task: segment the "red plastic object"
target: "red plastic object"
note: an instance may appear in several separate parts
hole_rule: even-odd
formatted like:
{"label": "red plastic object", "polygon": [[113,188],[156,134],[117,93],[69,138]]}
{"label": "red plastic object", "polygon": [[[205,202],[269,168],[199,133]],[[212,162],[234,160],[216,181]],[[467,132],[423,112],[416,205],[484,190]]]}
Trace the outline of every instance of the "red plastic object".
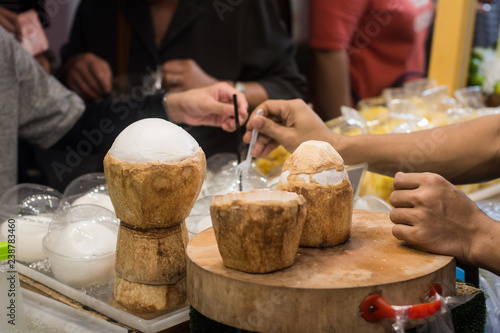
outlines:
{"label": "red plastic object", "polygon": [[[421,304],[404,306],[392,306],[386,302],[384,298],[379,294],[373,294],[366,297],[360,305],[360,311],[361,315],[366,321],[375,322],[387,318],[391,318],[396,319],[396,311],[405,311],[407,316],[410,320],[426,318],[434,314],[440,310],[441,306],[441,298],[430,302]],[[442,291],[441,287],[434,283],[429,290],[428,297],[433,297],[437,294],[441,295]]]}

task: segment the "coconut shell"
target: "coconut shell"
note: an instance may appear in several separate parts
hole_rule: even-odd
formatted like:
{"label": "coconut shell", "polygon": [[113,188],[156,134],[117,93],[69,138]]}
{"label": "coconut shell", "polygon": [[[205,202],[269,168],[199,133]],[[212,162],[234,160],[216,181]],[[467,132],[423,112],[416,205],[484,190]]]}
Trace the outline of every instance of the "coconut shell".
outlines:
{"label": "coconut shell", "polygon": [[290,175],[287,183],[279,183],[276,189],[294,192],[303,196],[307,203],[307,216],[299,246],[310,247],[327,247],[343,243],[349,238],[352,217],[353,203],[353,191],[352,186],[349,180],[345,179],[339,185],[322,185],[315,183],[306,183],[302,181],[294,181]]}
{"label": "coconut shell", "polygon": [[137,163],[120,161],[108,153],[104,159],[104,170],[109,194],[117,216],[121,220],[134,227],[145,229],[170,227],[177,224],[188,216],[200,192],[206,172],[206,158],[201,148],[193,158],[188,158],[176,163],[158,162],[143,162]]}
{"label": "coconut shell", "polygon": [[286,195],[290,193],[279,191],[257,190],[247,193],[241,193],[216,196],[211,204],[210,211],[215,234],[219,250],[225,266],[248,273],[267,273],[291,266],[295,259],[306,215],[306,207],[304,198],[294,195],[291,200],[283,201],[269,199],[262,201],[256,201],[252,199],[245,199],[245,194],[264,192],[273,192],[279,195]]}
{"label": "coconut shell", "polygon": [[184,304],[187,298],[187,285],[185,276],[175,284],[161,285],[152,285],[133,283],[117,275],[115,278],[113,291],[114,299],[123,306],[137,313],[148,313],[161,311]]}
{"label": "coconut shell", "polygon": [[120,225],[118,237],[115,268],[117,274],[130,282],[154,285],[171,284],[176,282],[185,276],[186,272],[186,267],[185,250],[189,239],[187,230],[184,222],[172,227],[160,229],[151,229],[145,230],[132,228],[123,223]]}
{"label": "coconut shell", "polygon": [[291,174],[312,174],[327,170],[334,169],[338,171],[343,171],[345,167],[343,159],[337,151],[327,142],[310,140],[302,143],[288,158],[283,165],[283,171],[289,170]]}

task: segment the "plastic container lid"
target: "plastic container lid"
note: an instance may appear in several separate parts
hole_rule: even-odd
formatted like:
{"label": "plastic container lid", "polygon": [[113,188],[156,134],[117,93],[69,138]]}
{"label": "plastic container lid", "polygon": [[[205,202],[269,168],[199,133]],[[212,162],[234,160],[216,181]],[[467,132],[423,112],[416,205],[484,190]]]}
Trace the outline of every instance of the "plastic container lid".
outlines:
{"label": "plastic container lid", "polygon": [[0,242],[0,261],[3,261],[9,259],[9,251],[8,253],[9,247],[9,243],[7,242]]}

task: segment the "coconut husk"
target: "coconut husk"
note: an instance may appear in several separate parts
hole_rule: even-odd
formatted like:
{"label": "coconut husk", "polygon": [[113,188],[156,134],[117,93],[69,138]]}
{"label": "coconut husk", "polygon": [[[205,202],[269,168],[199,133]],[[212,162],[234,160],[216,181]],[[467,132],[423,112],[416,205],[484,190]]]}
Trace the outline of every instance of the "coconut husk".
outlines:
{"label": "coconut husk", "polygon": [[210,211],[215,234],[219,250],[225,266],[248,273],[267,273],[291,266],[295,259],[306,214],[306,207],[304,198],[295,195],[286,201],[280,201],[267,197],[262,201],[258,201],[253,198],[246,198],[246,194],[252,194],[258,197],[259,193],[272,192],[278,196],[286,196],[290,194],[282,191],[258,190],[246,193],[231,194],[216,196],[211,204]]}
{"label": "coconut husk", "polygon": [[137,313],[147,313],[160,311],[181,305],[186,302],[187,296],[187,285],[185,276],[175,284],[161,285],[152,285],[133,283],[117,275],[115,278],[113,291],[114,299],[123,306]]}
{"label": "coconut husk", "polygon": [[287,183],[278,183],[277,189],[294,192],[303,196],[307,203],[307,215],[299,246],[310,247],[327,247],[343,243],[349,238],[352,217],[353,203],[353,191],[352,186],[349,180],[345,179],[339,185],[322,185],[315,183],[306,183],[302,181],[295,181],[289,175]]}
{"label": "coconut husk", "polygon": [[185,276],[186,272],[186,267],[185,250],[189,239],[187,230],[184,222],[169,228],[144,230],[142,229],[135,229],[122,222],[120,225],[117,245],[115,269],[117,274],[130,282],[154,285],[173,284]]}
{"label": "coconut husk", "polygon": [[108,153],[104,159],[104,168],[109,194],[117,216],[121,220],[134,227],[145,229],[170,227],[177,224],[188,216],[200,192],[206,172],[206,158],[201,148],[193,158],[188,158],[176,163],[158,162],[145,162],[137,163],[120,161]]}
{"label": "coconut husk", "polygon": [[283,171],[288,170],[292,174],[309,174],[318,173],[322,171],[333,169],[340,171],[344,171],[344,161],[338,152],[327,142],[310,140],[309,141],[303,142],[288,158],[283,165]]}

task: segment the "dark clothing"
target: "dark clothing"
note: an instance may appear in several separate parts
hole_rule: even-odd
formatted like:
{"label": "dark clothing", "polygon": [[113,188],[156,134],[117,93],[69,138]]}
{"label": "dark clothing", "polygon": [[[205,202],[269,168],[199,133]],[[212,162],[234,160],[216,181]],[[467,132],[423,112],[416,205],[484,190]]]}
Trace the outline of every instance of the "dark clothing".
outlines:
{"label": "dark clothing", "polygon": [[[305,80],[298,73],[293,59],[294,47],[278,15],[273,1],[265,0],[244,0],[231,11],[221,13],[214,9],[214,0],[181,0],[160,48],[155,47],[153,27],[147,2],[142,0],[123,0],[123,9],[132,29],[131,47],[129,65],[129,73],[147,73],[155,70],[157,66],[169,60],[188,58],[194,59],[206,73],[220,80],[256,81],[262,84],[272,99],[280,98],[285,99],[302,97],[306,88]],[[75,19],[69,43],[63,48],[62,55],[63,63],[74,55],[84,52],[91,52],[106,60],[116,73],[116,1],[82,0]]]}
{"label": "dark clothing", "polygon": [[[303,98],[306,88],[305,79],[299,74],[294,61],[294,46],[278,16],[274,1],[264,0],[243,0],[237,5],[226,11],[216,6],[219,1],[207,0],[180,0],[168,31],[160,47],[156,49],[150,10],[146,0],[122,0],[123,11],[131,26],[130,52],[128,74],[153,73],[158,66],[169,60],[192,58],[208,74],[220,80],[245,81],[257,81],[264,87],[271,99],[282,99]],[[63,48],[62,55],[63,63],[73,56],[83,52],[91,52],[104,59],[109,63],[114,73],[117,72],[116,56],[117,16],[117,0],[106,1],[96,0],[82,0],[74,22],[69,43]],[[220,129],[211,127],[189,127],[187,129],[199,143],[208,156],[221,152],[236,152],[237,142],[235,134],[225,132]]]}
{"label": "dark clothing", "polygon": [[[107,61],[115,74],[117,69],[116,55],[117,45],[117,4],[122,3],[125,16],[130,21],[131,33],[128,74],[150,74],[167,60],[190,58],[195,60],[206,73],[220,80],[256,81],[262,84],[271,98],[289,99],[303,97],[306,86],[305,80],[299,73],[293,60],[294,47],[277,15],[273,0],[244,0],[231,11],[222,12],[214,7],[214,0],[180,0],[177,9],[161,47],[156,50],[149,8],[145,0],[82,0],[74,21],[69,43],[63,48],[62,55],[63,63],[73,56],[85,52],[91,52]],[[47,151],[39,151],[37,157],[44,170],[48,185],[63,190],[71,180],[85,173],[102,171],[102,160],[117,134],[130,123],[145,117],[167,117],[162,107],[160,94],[121,102],[109,101],[87,104],[86,112],[66,137],[59,144]],[[219,152],[237,152],[238,139],[235,133],[228,133],[213,127],[194,127],[184,126],[186,130],[197,140],[208,157]],[[103,129],[99,124],[98,116],[106,118]],[[113,125],[111,131],[109,120]]]}

